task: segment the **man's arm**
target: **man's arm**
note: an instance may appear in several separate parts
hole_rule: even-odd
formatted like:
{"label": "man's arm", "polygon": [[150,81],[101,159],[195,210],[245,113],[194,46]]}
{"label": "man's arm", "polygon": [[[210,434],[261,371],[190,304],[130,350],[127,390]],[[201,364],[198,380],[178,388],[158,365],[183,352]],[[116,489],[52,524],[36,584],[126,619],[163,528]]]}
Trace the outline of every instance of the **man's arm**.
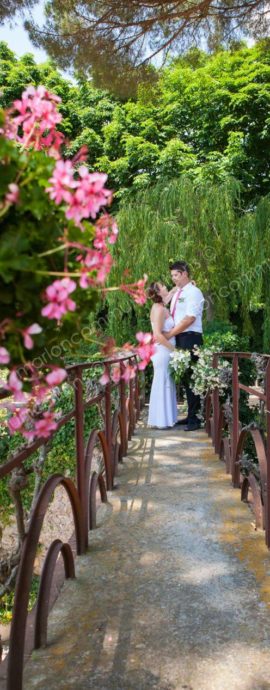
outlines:
{"label": "man's arm", "polygon": [[195,321],[196,317],[194,316],[186,316],[172,329],[168,332],[164,333],[165,337],[169,339],[183,332]]}

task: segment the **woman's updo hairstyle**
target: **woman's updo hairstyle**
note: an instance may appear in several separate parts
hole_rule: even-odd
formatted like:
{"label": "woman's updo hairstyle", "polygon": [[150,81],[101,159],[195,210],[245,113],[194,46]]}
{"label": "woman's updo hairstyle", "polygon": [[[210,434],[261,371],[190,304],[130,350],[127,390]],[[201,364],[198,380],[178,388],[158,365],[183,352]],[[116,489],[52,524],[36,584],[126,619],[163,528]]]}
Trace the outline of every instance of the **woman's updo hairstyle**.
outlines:
{"label": "woman's updo hairstyle", "polygon": [[159,292],[159,286],[157,282],[152,282],[147,290],[147,294],[148,298],[152,300],[155,303],[162,303],[163,301],[161,296]]}

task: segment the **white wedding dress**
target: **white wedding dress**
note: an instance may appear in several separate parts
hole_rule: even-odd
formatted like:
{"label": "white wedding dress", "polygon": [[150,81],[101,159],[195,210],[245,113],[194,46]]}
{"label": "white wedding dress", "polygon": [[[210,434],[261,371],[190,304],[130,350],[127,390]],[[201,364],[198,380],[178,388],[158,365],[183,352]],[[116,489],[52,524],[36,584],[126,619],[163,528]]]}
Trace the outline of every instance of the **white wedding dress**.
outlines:
{"label": "white wedding dress", "polygon": [[[154,375],[151,389],[149,406],[148,425],[160,428],[173,427],[177,420],[177,404],[175,383],[169,373],[168,367],[171,351],[163,345],[156,343],[156,353],[151,358],[154,368]],[[167,332],[174,327],[174,322],[171,315],[164,320],[163,331]],[[175,338],[170,338],[170,343],[175,346]]]}

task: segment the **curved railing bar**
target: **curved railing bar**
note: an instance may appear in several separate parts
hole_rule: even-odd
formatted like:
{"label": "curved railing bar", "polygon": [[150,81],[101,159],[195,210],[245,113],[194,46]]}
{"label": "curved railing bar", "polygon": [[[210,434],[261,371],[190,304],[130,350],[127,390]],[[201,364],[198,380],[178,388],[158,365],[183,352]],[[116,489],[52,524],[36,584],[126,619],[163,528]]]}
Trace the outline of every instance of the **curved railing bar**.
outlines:
{"label": "curved railing bar", "polygon": [[51,544],[46,555],[42,570],[36,608],[36,613],[34,633],[34,648],[37,649],[43,646],[46,646],[47,640],[47,632],[49,608],[51,587],[56,564],[59,553],[62,555],[64,564],[65,575],[66,579],[75,578],[75,571],[74,560],[72,550],[68,543],[63,543],[60,539],[56,539]]}
{"label": "curved railing bar", "polygon": [[206,396],[205,407],[205,430],[209,437],[211,435],[211,431],[210,420],[212,405],[212,395],[209,391]]}
{"label": "curved railing bar", "polygon": [[93,530],[96,529],[96,497],[97,487],[99,487],[100,495],[102,503],[107,503],[107,496],[105,484],[104,479],[102,474],[98,474],[94,471],[92,475],[90,480],[89,497],[89,530]]}
{"label": "curved railing bar", "polygon": [[244,478],[241,489],[241,500],[247,502],[248,502],[248,492],[250,486],[253,497],[253,507],[255,518],[256,529],[260,528],[263,529],[264,525],[264,512],[260,488],[253,474],[251,473],[246,477]]}
{"label": "curved railing bar", "polygon": [[267,472],[267,464],[264,441],[259,429],[251,429],[245,426],[241,431],[238,441],[234,466],[233,471],[233,483],[236,488],[239,488],[240,482],[240,474],[239,459],[243,451],[246,440],[249,435],[252,437],[255,447],[260,469],[262,492],[264,498],[266,494]]}
{"label": "curved railing bar", "polygon": [[[92,509],[91,502],[91,488],[92,484],[91,483],[90,478],[92,463],[93,452],[97,442],[101,442],[100,443],[102,450],[104,462],[105,470],[106,474],[106,462],[108,465],[108,450],[105,437],[103,433],[98,430],[93,430],[90,434],[87,445],[85,453],[85,472],[84,476],[85,486],[85,490],[86,494],[85,499],[86,510],[85,517],[85,529],[88,530],[89,525],[91,521],[91,517],[90,517]],[[105,484],[103,481],[104,486],[104,490],[101,498],[102,502],[107,502],[107,496]],[[102,474],[97,476],[98,479]],[[90,529],[94,529],[91,526]],[[108,481],[107,475],[106,480]]]}
{"label": "curved railing bar", "polygon": [[224,461],[225,463],[226,473],[229,474],[231,473],[231,451],[230,438],[225,436],[221,438],[220,455],[220,459]]}
{"label": "curved railing bar", "polygon": [[218,421],[217,435],[216,444],[216,452],[220,455],[221,446],[222,438],[222,434],[224,427],[225,416],[224,411],[223,405],[220,406]]}
{"label": "curved railing bar", "polygon": [[125,448],[125,440],[126,436],[125,423],[121,412],[119,412],[118,415],[119,422],[120,438],[119,460],[120,464],[123,460],[123,456],[124,457],[126,453]]}
{"label": "curved railing bar", "polygon": [[111,491],[113,488],[113,478],[111,462],[108,446],[105,434],[103,431],[99,431],[98,435],[102,448],[104,460],[105,469],[106,483],[106,487],[107,491]]}
{"label": "curved railing bar", "polygon": [[41,531],[47,509],[53,494],[57,486],[61,485],[65,488],[71,504],[74,519],[77,547],[77,553],[81,554],[85,552],[85,538],[83,520],[80,501],[76,487],[70,479],[66,478],[59,474],[55,474],[49,478],[42,488],[38,497],[32,516],[27,534],[23,543],[22,552],[16,583],[14,606],[11,628],[10,643],[8,659],[8,671],[7,690],[22,690],[22,683],[25,637],[29,596],[35,557]]}
{"label": "curved railing bar", "polygon": [[121,439],[119,444],[117,436],[119,432],[121,437],[120,423],[119,420],[120,413],[116,409],[113,414],[112,423],[112,445],[113,453],[112,457],[113,465],[113,476],[115,477],[117,473],[120,453],[121,445]]}

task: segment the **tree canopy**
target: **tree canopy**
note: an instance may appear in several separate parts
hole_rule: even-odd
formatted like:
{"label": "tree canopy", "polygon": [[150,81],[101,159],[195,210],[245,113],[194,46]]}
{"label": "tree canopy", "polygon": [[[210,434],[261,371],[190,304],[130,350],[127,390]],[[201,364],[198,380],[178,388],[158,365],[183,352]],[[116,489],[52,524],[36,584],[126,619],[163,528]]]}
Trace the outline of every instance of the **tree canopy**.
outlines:
{"label": "tree canopy", "polygon": [[131,190],[137,191],[165,178],[170,179],[191,171],[195,178],[201,175],[205,165],[212,178],[220,179],[229,175],[238,179],[243,185],[243,202],[248,205],[270,191],[269,163],[270,125],[269,115],[270,99],[270,62],[268,41],[264,41],[251,48],[241,45],[229,51],[220,51],[211,56],[194,48],[161,72],[157,84],[150,87],[140,85],[136,99],[118,100],[107,91],[95,88],[91,80],[79,78],[77,84],[71,83],[61,75],[52,60],[38,66],[30,54],[18,60],[4,43],[0,44],[0,71],[1,103],[5,107],[21,94],[22,89],[29,83],[43,83],[62,98],[61,111],[63,116],[62,129],[69,140],[69,153],[76,153],[82,144],[88,144],[90,165],[109,174],[109,182],[118,199]]}
{"label": "tree canopy", "polygon": [[69,66],[71,62],[86,73],[89,69],[104,86],[111,86],[114,81],[117,88],[133,87],[136,80],[149,77],[149,72],[146,68],[159,53],[164,58],[169,54],[185,50],[196,43],[200,45],[207,37],[210,47],[233,38],[237,38],[245,32],[263,36],[268,35],[269,2],[262,0],[224,0],[216,2],[216,0],[146,0],[108,0],[104,1],[86,0],[49,0],[46,6],[46,20],[43,28],[28,22],[28,27],[32,38],[38,45],[42,44],[62,65]]}

